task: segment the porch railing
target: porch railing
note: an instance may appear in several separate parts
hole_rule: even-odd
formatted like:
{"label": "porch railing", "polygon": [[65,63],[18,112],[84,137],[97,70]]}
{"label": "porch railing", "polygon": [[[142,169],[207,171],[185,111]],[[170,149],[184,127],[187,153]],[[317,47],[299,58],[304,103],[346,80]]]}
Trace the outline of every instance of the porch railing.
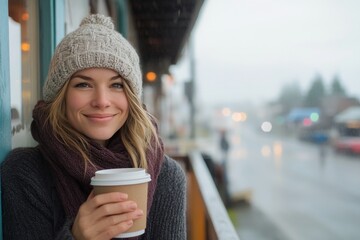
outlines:
{"label": "porch railing", "polygon": [[187,214],[188,240],[213,240],[217,239],[222,240],[240,240],[231,221],[218,191],[207,167],[201,154],[197,151],[194,151],[185,156],[170,156],[182,164],[186,170],[188,182],[188,210]]}

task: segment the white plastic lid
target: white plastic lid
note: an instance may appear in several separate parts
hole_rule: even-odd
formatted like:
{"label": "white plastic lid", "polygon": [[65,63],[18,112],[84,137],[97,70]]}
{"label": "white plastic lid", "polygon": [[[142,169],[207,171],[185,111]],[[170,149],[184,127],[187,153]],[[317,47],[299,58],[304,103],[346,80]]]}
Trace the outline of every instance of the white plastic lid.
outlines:
{"label": "white plastic lid", "polygon": [[118,168],[117,169],[113,169],[101,170],[95,172],[95,176],[91,178],[91,185],[96,186],[104,186],[125,185],[138,184],[147,182],[151,181],[151,177],[150,174],[146,173],[144,168]]}

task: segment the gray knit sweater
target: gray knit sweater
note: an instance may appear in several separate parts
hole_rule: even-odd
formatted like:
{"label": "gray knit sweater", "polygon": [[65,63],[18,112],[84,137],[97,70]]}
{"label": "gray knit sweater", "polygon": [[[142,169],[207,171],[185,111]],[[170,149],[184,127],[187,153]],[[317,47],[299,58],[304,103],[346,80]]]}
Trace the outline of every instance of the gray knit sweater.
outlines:
{"label": "gray knit sweater", "polygon": [[[11,151],[6,160],[2,163],[1,168],[2,200],[3,240],[10,240],[28,239],[45,240],[55,239],[60,240],[73,240],[71,232],[71,225],[74,219],[67,219],[56,190],[48,164],[45,162],[37,148],[24,148]],[[184,172],[178,163],[166,156],[159,176],[154,198],[147,222],[147,227],[142,239],[153,240],[181,240],[186,239],[186,218],[185,214],[186,200],[186,178]]]}

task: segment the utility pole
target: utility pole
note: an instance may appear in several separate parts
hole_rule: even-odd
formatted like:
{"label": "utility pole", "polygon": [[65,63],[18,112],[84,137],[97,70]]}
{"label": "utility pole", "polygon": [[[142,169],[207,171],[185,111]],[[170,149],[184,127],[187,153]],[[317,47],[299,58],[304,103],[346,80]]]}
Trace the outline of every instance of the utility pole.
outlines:
{"label": "utility pole", "polygon": [[189,85],[190,89],[190,98],[189,96],[190,104],[190,120],[191,130],[190,135],[191,139],[195,139],[196,135],[196,127],[195,118],[196,120],[195,111],[195,92],[196,94],[195,88],[196,90],[195,81],[195,58],[194,54],[193,43],[192,38],[190,38],[189,48],[190,60],[190,81]]}

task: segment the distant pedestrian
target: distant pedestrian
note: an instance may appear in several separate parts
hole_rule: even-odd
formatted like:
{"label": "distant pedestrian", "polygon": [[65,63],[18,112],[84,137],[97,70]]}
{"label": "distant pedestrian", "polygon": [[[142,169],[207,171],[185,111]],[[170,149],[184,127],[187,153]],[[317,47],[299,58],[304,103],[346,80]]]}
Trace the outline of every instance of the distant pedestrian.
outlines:
{"label": "distant pedestrian", "polygon": [[315,142],[319,147],[319,158],[320,166],[323,168],[325,165],[327,155],[327,151],[326,150],[328,141],[328,137],[324,132],[320,130],[314,134]]}
{"label": "distant pedestrian", "polygon": [[225,130],[222,130],[220,133],[220,146],[222,154],[222,159],[224,162],[227,161],[228,153],[230,146],[229,142],[227,138],[227,135]]}
{"label": "distant pedestrian", "polygon": [[224,194],[224,201],[227,206],[230,202],[230,198],[228,190],[228,181],[227,172],[228,158],[228,154],[230,147],[229,141],[228,141],[227,137],[227,133],[225,130],[221,130],[220,133],[220,141],[219,143],[221,151],[222,169],[223,175],[222,173],[224,186],[223,188]]}

